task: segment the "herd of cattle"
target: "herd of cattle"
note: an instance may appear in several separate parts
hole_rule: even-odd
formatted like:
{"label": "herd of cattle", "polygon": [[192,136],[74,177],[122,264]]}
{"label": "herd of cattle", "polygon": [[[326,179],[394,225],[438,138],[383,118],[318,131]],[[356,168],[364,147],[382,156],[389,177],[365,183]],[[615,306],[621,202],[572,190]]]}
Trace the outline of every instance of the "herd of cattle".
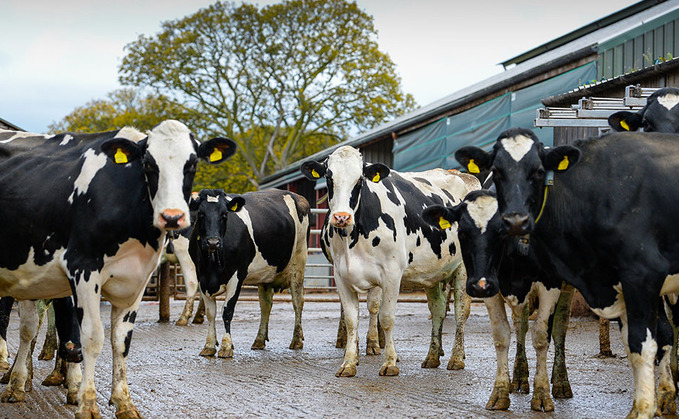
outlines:
{"label": "herd of cattle", "polygon": [[[566,317],[553,315],[569,305],[572,293],[563,283],[577,288],[598,316],[620,320],[623,339],[634,374],[634,393],[630,419],[676,412],[676,339],[672,328],[679,315],[679,224],[673,223],[679,211],[679,138],[679,89],[665,88],[654,93],[640,113],[618,112],[608,122],[618,132],[564,146],[546,148],[529,129],[513,128],[501,134],[490,153],[474,147],[459,148],[454,156],[470,174],[438,169],[415,173],[399,173],[382,164],[365,162],[356,148],[340,146],[325,161],[305,161],[300,170],[310,180],[324,179],[328,189],[328,211],[321,235],[322,252],[332,262],[342,307],[344,359],[335,376],[354,377],[358,363],[358,293],[368,292],[370,318],[366,352],[385,355],[379,375],[398,375],[397,354],[393,339],[396,304],[401,284],[408,282],[425,288],[432,320],[431,343],[422,367],[437,368],[442,351],[441,334],[450,293],[454,295],[456,334],[448,369],[464,369],[464,325],[469,313],[470,296],[483,298],[488,310],[497,354],[497,373],[486,409],[507,410],[510,391],[528,391],[527,365],[515,365],[512,382],[508,364],[510,329],[504,307],[506,302],[517,315],[525,314],[530,299],[540,302],[531,333],[537,358],[531,407],[537,411],[554,411],[553,397],[572,397],[564,359]],[[19,300],[21,340],[1,402],[23,401],[31,387],[31,342],[37,334],[39,319],[35,299],[51,299],[56,313],[60,357],[68,364],[68,402],[78,405],[76,417],[99,417],[94,380],[95,365],[105,337],[99,311],[101,295],[111,304],[112,385],[110,401],[120,418],[140,417],[128,390],[126,366],[136,314],[148,279],[157,267],[169,241],[183,267],[187,286],[187,304],[179,323],[185,324],[193,309],[193,297],[199,288],[210,325],[202,356],[233,357],[230,325],[242,284],[260,285],[261,324],[252,349],[265,348],[273,291],[290,288],[296,318],[290,349],[302,349],[304,339],[301,322],[310,210],[309,202],[294,193],[275,190],[236,195],[208,189],[190,196],[198,159],[217,165],[235,154],[235,142],[219,137],[200,143],[181,122],[168,120],[144,134],[129,128],[104,133],[43,135],[0,130],[0,297],[0,369],[7,356],[4,332],[12,298]],[[216,296],[225,296],[223,315],[226,332],[217,353]],[[546,360],[551,332],[556,348],[551,392]],[[655,360],[660,364],[656,395]],[[378,321],[385,336],[380,346]]]}

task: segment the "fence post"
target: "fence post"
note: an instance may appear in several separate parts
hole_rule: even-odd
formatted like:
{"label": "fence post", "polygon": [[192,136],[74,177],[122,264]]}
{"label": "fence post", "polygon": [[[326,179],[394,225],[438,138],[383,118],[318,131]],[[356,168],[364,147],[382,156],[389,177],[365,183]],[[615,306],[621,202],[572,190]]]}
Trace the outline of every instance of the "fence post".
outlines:
{"label": "fence post", "polygon": [[166,262],[161,265],[159,272],[158,287],[159,309],[159,323],[169,322],[170,318],[170,305],[169,301],[170,293],[170,264]]}

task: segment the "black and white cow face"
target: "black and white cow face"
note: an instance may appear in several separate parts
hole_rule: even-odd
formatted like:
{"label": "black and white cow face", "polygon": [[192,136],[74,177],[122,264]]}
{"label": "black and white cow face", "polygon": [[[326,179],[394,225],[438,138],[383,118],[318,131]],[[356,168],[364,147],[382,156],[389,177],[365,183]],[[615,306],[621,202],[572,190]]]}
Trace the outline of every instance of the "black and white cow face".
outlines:
{"label": "black and white cow face", "polygon": [[206,190],[201,191],[197,197],[191,199],[190,204],[191,211],[196,211],[196,221],[194,227],[195,233],[199,238],[200,247],[202,252],[206,254],[215,255],[223,252],[223,239],[226,233],[229,212],[237,212],[241,210],[245,204],[245,199],[241,196],[237,196],[227,197],[223,190]]}
{"label": "black and white cow face", "polygon": [[355,215],[360,198],[361,190],[364,182],[379,182],[389,175],[390,170],[387,166],[378,163],[366,165],[359,151],[349,145],[339,148],[332,153],[324,163],[320,163],[312,161],[304,163],[301,168],[302,173],[311,180],[316,180],[322,177],[326,178],[328,193],[328,203],[330,211],[328,223],[332,226],[339,228],[345,228],[353,226],[355,222]]}
{"label": "black and white cow face", "polygon": [[636,131],[642,128],[644,132],[654,132],[679,133],[679,99],[679,88],[664,88],[655,92],[648,97],[646,106],[638,112],[620,111],[611,115],[608,120],[610,126],[617,131]]}
{"label": "black and white cow face", "polygon": [[576,164],[580,156],[580,152],[577,148],[569,146],[560,146],[546,151],[532,131],[520,128],[514,128],[501,133],[491,154],[475,147],[465,147],[458,150],[455,155],[458,162],[471,171],[478,168],[491,170],[496,191],[499,208],[506,231],[511,235],[527,235],[533,230],[535,222],[544,198],[545,188],[545,181],[548,171],[564,171]]}
{"label": "black and white cow face", "polygon": [[235,141],[223,138],[215,138],[203,143],[197,142],[185,125],[177,121],[169,120],[159,124],[148,133],[148,137],[138,143],[122,138],[115,138],[102,144],[102,151],[117,164],[124,165],[140,160],[143,167],[153,210],[153,222],[155,227],[164,230],[182,229],[190,226],[191,222],[189,213],[188,202],[196,170],[197,160],[201,158],[212,164],[220,163],[233,155],[236,149]]}
{"label": "black and white cow face", "polygon": [[457,222],[458,226],[458,235],[462,254],[467,273],[466,291],[471,297],[488,298],[498,293],[500,288],[497,273],[504,240],[506,236],[503,232],[503,222],[498,211],[498,203],[494,193],[486,190],[471,191],[461,203],[453,207],[435,205],[425,208],[422,213],[422,219],[436,228],[443,230],[450,228]]}

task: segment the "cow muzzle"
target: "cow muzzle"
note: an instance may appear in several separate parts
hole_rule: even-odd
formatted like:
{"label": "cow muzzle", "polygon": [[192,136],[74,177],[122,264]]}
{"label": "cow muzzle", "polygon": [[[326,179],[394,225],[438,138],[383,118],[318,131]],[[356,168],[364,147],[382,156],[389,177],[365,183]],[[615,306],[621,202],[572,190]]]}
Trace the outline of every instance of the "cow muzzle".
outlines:
{"label": "cow muzzle", "polygon": [[531,225],[530,220],[528,215],[516,213],[510,213],[502,217],[503,222],[508,234],[515,236],[521,236],[530,233]]}
{"label": "cow muzzle", "polygon": [[499,292],[499,288],[494,281],[489,280],[483,277],[476,281],[467,281],[467,294],[472,297],[483,298],[487,298],[491,297],[495,295]]}
{"label": "cow muzzle", "polygon": [[340,228],[344,228],[349,226],[353,224],[352,215],[346,212],[337,212],[332,214],[332,217],[330,222],[332,226]]}
{"label": "cow muzzle", "polygon": [[211,253],[212,253],[220,249],[220,242],[219,238],[208,238],[207,240],[206,238],[207,250]]}
{"label": "cow muzzle", "polygon": [[180,210],[176,209],[167,209],[160,214],[159,218],[160,224],[164,229],[170,230],[181,229],[187,227],[186,222],[186,217],[184,212]]}

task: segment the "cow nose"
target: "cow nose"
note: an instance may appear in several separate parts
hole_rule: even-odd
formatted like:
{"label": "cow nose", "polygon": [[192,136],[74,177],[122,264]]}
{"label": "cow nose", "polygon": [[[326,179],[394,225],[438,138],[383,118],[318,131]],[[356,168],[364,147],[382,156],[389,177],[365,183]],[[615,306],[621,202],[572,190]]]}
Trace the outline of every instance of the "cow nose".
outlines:
{"label": "cow nose", "polygon": [[217,238],[209,238],[205,241],[208,245],[210,251],[214,251],[217,250],[220,242],[221,241]]}
{"label": "cow nose", "polygon": [[482,298],[486,298],[495,295],[494,288],[490,282],[485,279],[487,278],[482,278],[477,281],[473,282],[468,282],[467,287],[467,294],[473,297]]}
{"label": "cow nose", "polygon": [[333,225],[337,227],[346,227],[349,223],[351,220],[351,216],[349,213],[343,212],[338,212],[333,214]]}
{"label": "cow nose", "polygon": [[176,209],[169,209],[164,211],[160,214],[161,224],[167,229],[179,229],[180,225],[184,224],[185,215],[183,211]]}
{"label": "cow nose", "polygon": [[505,215],[502,218],[506,228],[509,235],[524,235],[530,232],[530,223],[528,215],[516,213],[511,214]]}

